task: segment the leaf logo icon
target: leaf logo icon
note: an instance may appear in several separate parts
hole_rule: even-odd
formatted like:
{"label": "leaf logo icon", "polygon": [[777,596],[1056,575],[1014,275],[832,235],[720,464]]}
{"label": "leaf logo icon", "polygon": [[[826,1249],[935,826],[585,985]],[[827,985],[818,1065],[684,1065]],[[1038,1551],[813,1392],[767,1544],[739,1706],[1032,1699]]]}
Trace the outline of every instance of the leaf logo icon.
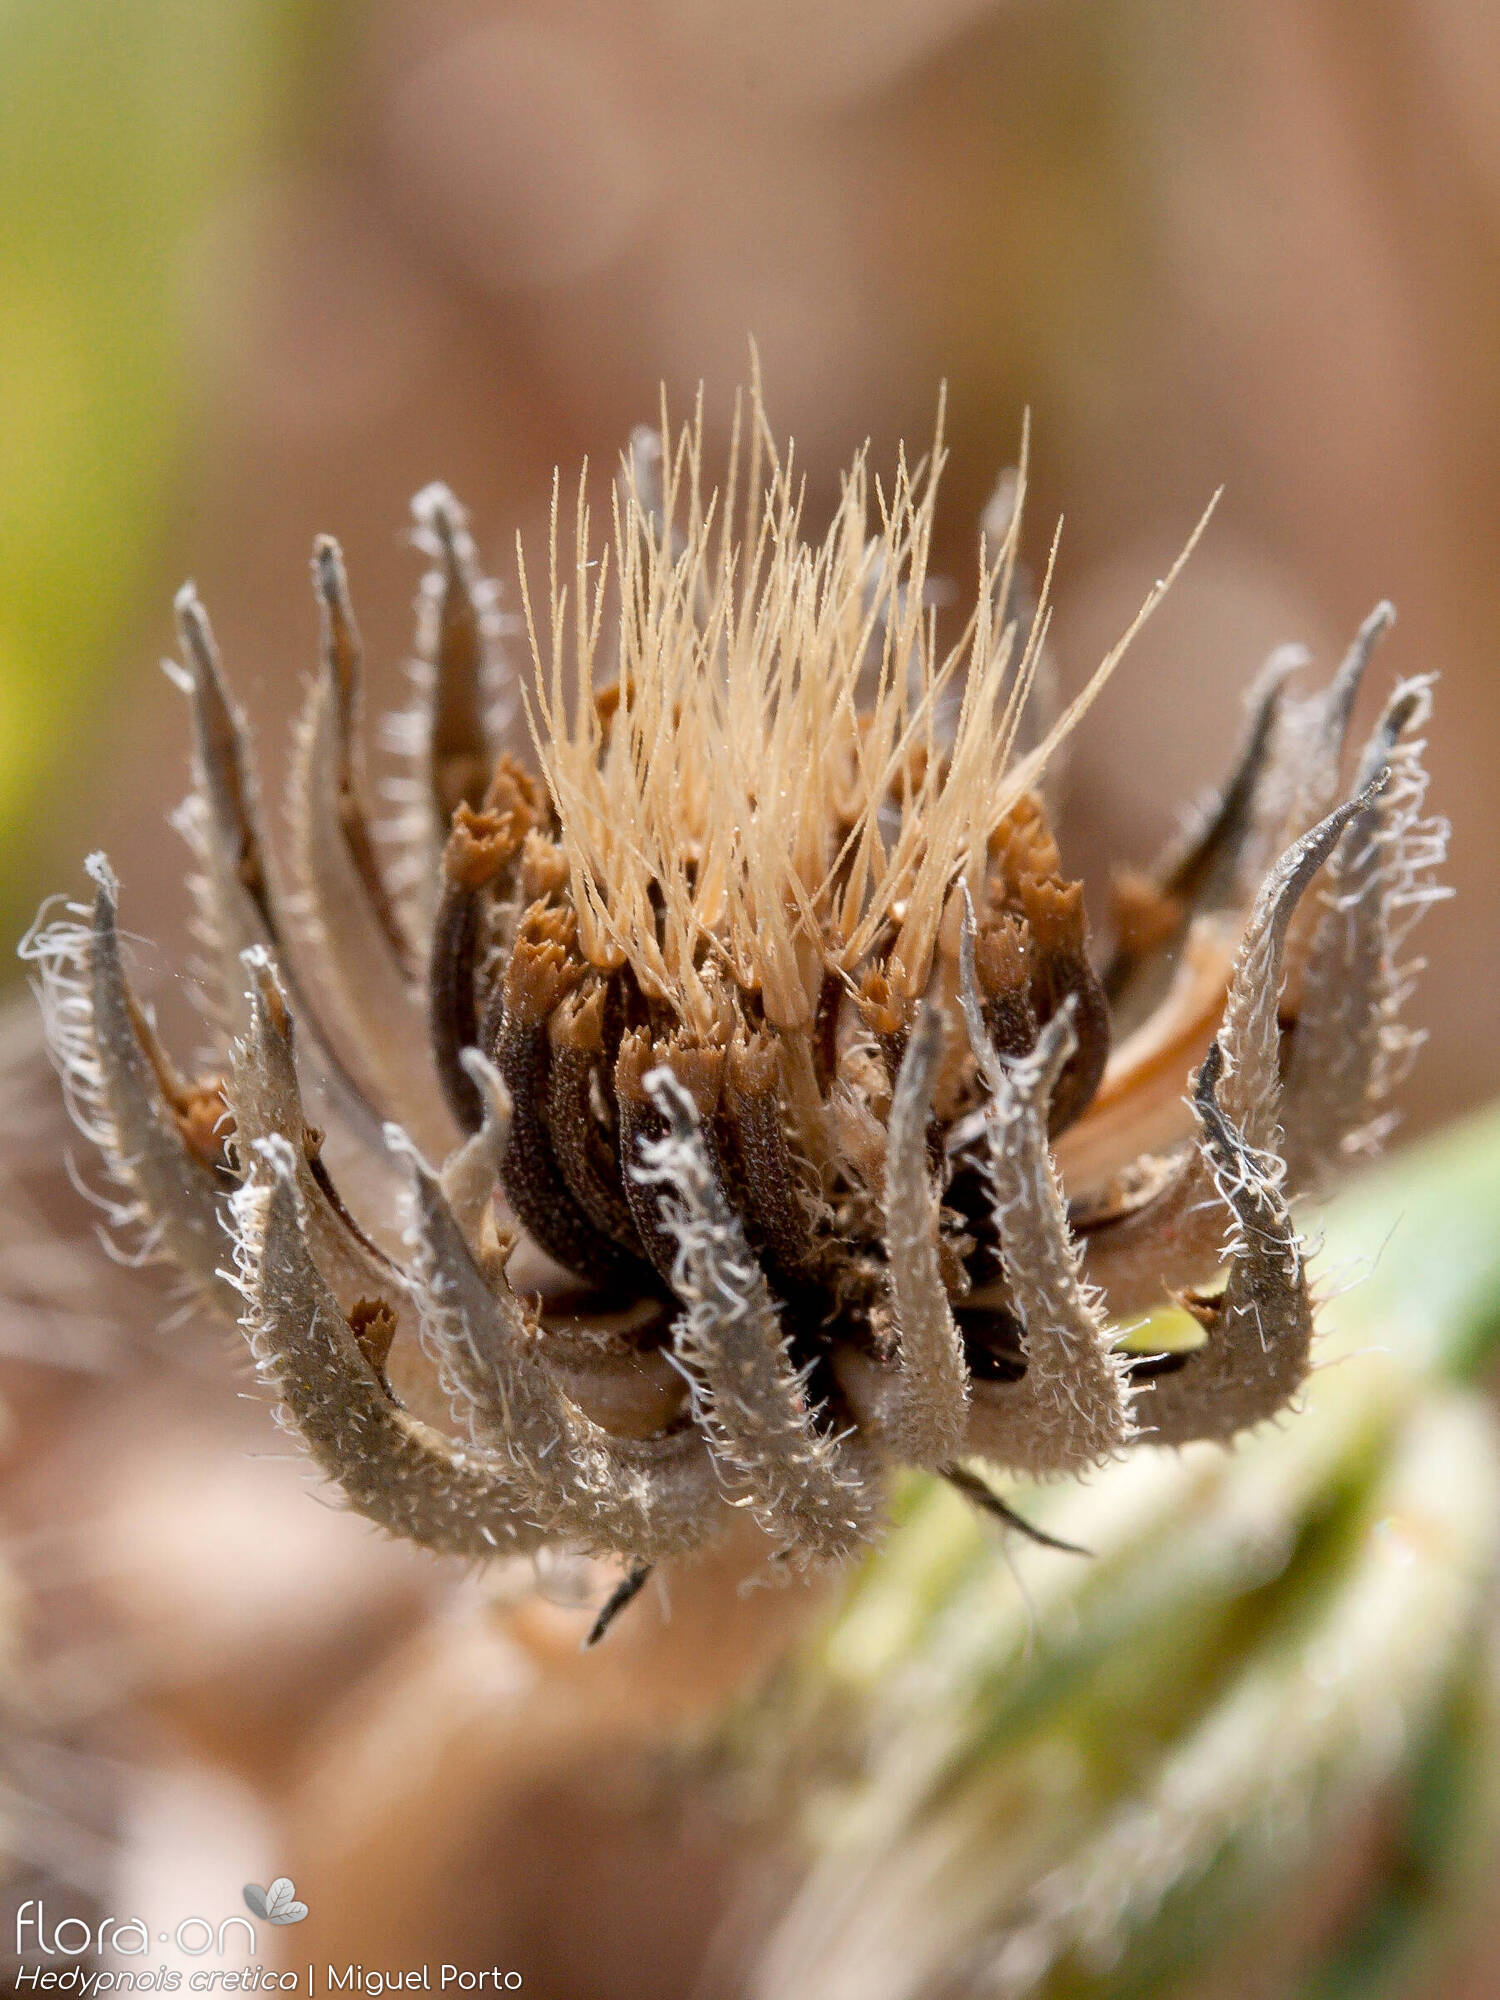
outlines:
{"label": "leaf logo icon", "polygon": [[275,1925],[288,1925],[302,1922],[308,1915],[308,1906],[296,1898],[294,1885],[290,1877],[274,1878],[268,1889],[254,1883],[245,1884],[242,1892],[244,1902],[254,1915]]}

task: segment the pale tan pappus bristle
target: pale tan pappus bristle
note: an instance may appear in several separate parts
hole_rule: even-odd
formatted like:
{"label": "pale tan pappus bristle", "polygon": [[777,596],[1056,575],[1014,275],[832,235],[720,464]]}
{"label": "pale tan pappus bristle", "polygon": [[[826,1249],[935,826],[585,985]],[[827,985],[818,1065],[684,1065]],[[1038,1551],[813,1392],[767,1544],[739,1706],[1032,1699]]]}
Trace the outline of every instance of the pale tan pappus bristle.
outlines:
{"label": "pale tan pappus bristle", "polygon": [[882,937],[892,944],[892,974],[908,999],[925,991],[954,881],[982,870],[987,835],[1088,708],[1187,555],[1151,593],[1130,629],[1036,750],[1013,761],[1017,730],[1045,636],[1055,540],[1037,613],[1024,640],[1003,617],[1016,562],[1025,479],[1026,437],[1011,515],[1000,543],[980,535],[977,598],[954,644],[942,648],[927,591],[938,483],[944,463],[941,404],[932,451],[913,467],[902,451],[889,492],[871,475],[866,448],[855,454],[825,537],[808,541],[793,450],[778,450],[754,372],[743,443],[738,400],[725,485],[706,482],[702,391],[689,422],[674,431],[664,405],[657,449],[626,452],[612,498],[611,537],[595,555],[584,477],[573,519],[572,577],[566,583],[555,482],[546,599],[534,606],[521,553],[522,597],[535,670],[527,714],[559,819],[584,957],[602,968],[629,964],[642,986],[701,1036],[723,1033],[722,978],[759,995],[767,1020],[786,1031],[810,1027],[827,974],[849,979]]}

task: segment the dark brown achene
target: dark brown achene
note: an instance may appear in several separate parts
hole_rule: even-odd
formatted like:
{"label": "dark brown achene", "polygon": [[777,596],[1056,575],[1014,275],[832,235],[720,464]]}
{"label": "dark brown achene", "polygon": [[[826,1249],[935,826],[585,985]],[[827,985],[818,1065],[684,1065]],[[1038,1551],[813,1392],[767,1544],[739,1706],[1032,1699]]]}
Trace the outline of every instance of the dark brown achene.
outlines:
{"label": "dark brown achene", "polygon": [[[1326,693],[1293,698],[1282,661],[1260,683],[1244,750],[1217,802],[1152,870],[1121,875],[1114,950],[1095,966],[1079,883],[1067,879],[1044,801],[1048,758],[1121,653],[1052,725],[1035,720],[1044,616],[1022,633],[1012,612],[1017,524],[983,545],[976,605],[955,648],[940,653],[924,593],[940,450],[875,497],[861,456],[824,542],[802,541],[798,493],[755,397],[722,494],[704,488],[700,428],[635,440],[617,484],[611,545],[596,561],[581,491],[570,567],[554,539],[546,604],[525,598],[533,769],[502,748],[500,626],[460,508],[438,487],[415,502],[426,575],[399,822],[381,835],[367,802],[359,646],[336,545],[314,552],[324,658],[296,731],[288,854],[278,865],[264,842],[248,740],[192,589],[178,603],[195,784],[182,816],[229,1073],[184,1081],[127,986],[111,869],[93,857],[94,904],[41,923],[26,943],[71,1108],[119,1187],[112,1213],[243,1329],[285,1421],[360,1513],[433,1549],[474,1558],[559,1543],[626,1560],[617,1609],[656,1561],[689,1551],[747,1509],[777,1556],[836,1563],[878,1530],[887,1469],[923,1465],[984,1496],[972,1459],[1033,1476],[1084,1472],[1135,1442],[1227,1439],[1285,1407],[1306,1374],[1313,1331],[1304,1254],[1289,1204],[1382,1133],[1387,1097],[1414,1039],[1397,1019],[1413,970],[1397,961],[1444,852],[1443,824],[1422,818],[1427,681],[1398,686],[1344,790],[1345,737],[1358,682],[1390,611],[1373,613]],[[1130,1322],[1175,1299],[1200,1325],[1197,1346],[1146,1353]],[[345,1200],[304,1107],[304,1088],[360,1173]],[[399,1213],[368,1195],[394,1168],[407,1182]]]}

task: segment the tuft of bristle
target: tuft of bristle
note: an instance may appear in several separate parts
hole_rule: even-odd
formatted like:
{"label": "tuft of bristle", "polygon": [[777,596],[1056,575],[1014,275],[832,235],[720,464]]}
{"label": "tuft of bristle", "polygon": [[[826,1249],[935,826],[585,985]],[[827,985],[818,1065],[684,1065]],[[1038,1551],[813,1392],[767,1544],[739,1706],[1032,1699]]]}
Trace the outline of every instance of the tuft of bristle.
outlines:
{"label": "tuft of bristle", "polygon": [[[724,486],[707,484],[701,393],[692,421],[674,431],[664,413],[656,451],[626,454],[613,501],[611,540],[596,554],[583,475],[574,507],[571,574],[564,574],[559,487],[554,485],[547,594],[538,611],[520,550],[521,587],[536,683],[526,694],[532,733],[562,829],[584,956],[603,969],[629,964],[643,988],[701,1036],[722,1031],[725,1011],[715,986],[725,978],[760,998],[767,1021],[782,1030],[808,1028],[826,975],[848,977],[884,931],[892,934],[891,973],[909,1002],[925,991],[952,884],[982,867],[986,838],[1082,717],[1181,567],[1208,518],[1081,693],[1022,758],[1012,754],[1048,624],[1047,578],[1027,633],[1006,619],[1024,499],[1024,464],[1002,536],[979,538],[977,600],[955,642],[942,646],[927,591],[936,499],[945,457],[940,406],[932,451],[913,466],[902,451],[889,491],[870,471],[867,449],[856,454],[825,537],[807,541],[793,450],[779,451],[755,381],[745,417],[738,398]],[[613,686],[598,683],[604,660],[618,667]]]}

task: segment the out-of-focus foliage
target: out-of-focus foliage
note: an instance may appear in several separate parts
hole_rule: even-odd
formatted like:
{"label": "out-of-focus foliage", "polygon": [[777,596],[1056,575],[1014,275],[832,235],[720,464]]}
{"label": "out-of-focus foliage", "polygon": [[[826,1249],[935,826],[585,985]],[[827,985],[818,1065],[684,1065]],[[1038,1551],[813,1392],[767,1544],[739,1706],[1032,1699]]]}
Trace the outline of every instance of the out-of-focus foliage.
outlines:
{"label": "out-of-focus foliage", "polygon": [[[187,248],[214,195],[255,155],[300,66],[292,63],[308,8],[291,0],[129,0],[13,0],[0,13],[0,849],[23,864],[7,868],[4,895],[31,898],[29,864],[40,847],[57,851],[49,827],[70,746],[84,759],[94,746],[87,697],[131,622],[171,496],[183,440],[187,388],[179,357]],[[7,928],[25,913],[5,902]]]}
{"label": "out-of-focus foliage", "polygon": [[1017,1494],[1023,1514],[1095,1551],[1094,1559],[1021,1551],[1019,1592],[992,1535],[931,1482],[912,1486],[903,1528],[874,1556],[843,1610],[780,1692],[793,1813],[808,1857],[803,1882],[769,1943],[757,1995],[909,1999],[941,1993],[1099,2000],[1187,1991],[1332,1995],[1421,1993],[1457,1917],[1482,1900],[1500,1820],[1500,1687],[1490,1594],[1500,1549],[1500,1448],[1489,1406],[1470,1386],[1500,1337],[1500,1269],[1491,1219],[1500,1205],[1500,1117],[1490,1115],[1368,1182],[1331,1212],[1323,1269],[1329,1331],[1302,1413],[1226,1452],[1196,1447],[1121,1465],[1092,1483]]}

